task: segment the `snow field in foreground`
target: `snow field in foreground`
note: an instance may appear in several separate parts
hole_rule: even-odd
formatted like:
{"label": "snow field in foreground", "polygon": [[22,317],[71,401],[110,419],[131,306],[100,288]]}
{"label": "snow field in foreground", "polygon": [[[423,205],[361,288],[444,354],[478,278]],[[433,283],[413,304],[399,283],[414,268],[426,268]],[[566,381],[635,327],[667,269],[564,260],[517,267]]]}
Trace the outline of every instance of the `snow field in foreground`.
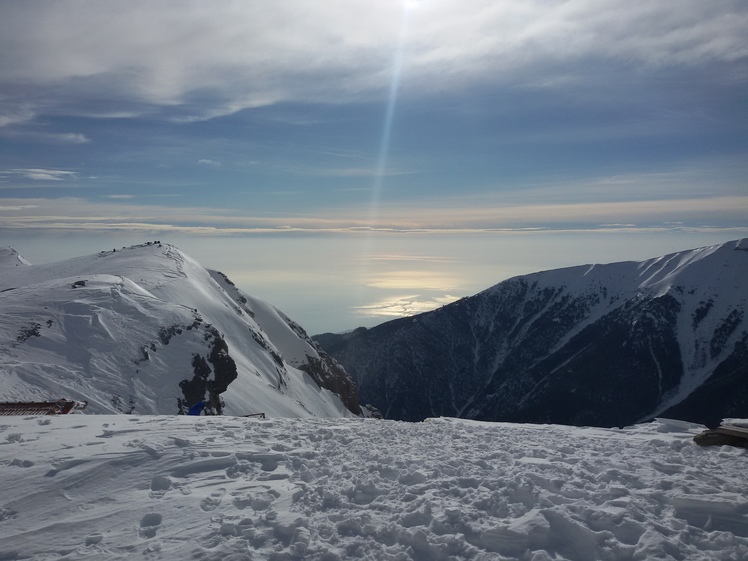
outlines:
{"label": "snow field in foreground", "polygon": [[0,560],[110,559],[234,561],[367,559],[376,560],[543,560],[748,559],[748,497],[746,491],[746,451],[729,447],[700,448],[691,439],[702,427],[662,420],[621,430],[489,423],[439,419],[414,424],[360,419],[287,419],[259,420],[227,417],[105,416],[72,415],[63,417],[0,418]]}

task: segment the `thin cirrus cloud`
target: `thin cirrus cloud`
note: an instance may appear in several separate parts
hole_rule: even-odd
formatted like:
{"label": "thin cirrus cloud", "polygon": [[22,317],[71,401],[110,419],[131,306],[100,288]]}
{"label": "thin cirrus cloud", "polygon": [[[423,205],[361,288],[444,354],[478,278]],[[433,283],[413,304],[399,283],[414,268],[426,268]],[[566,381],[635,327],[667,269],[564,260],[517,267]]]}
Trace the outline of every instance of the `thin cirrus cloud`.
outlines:
{"label": "thin cirrus cloud", "polygon": [[25,136],[34,136],[38,141],[65,144],[85,144],[91,141],[85,134],[79,133],[39,133],[35,134],[28,134]]}
{"label": "thin cirrus cloud", "polygon": [[[0,227],[11,229],[34,229],[80,231],[168,231],[199,234],[247,235],[272,233],[281,235],[297,233],[320,234],[330,233],[356,235],[403,233],[422,234],[455,234],[543,230],[548,231],[612,231],[625,229],[642,231],[721,230],[739,235],[748,235],[743,219],[748,213],[748,196],[663,200],[504,206],[500,205],[448,206],[406,204],[386,210],[386,219],[373,225],[364,210],[351,208],[346,211],[331,211],[324,215],[318,212],[306,214],[246,215],[232,209],[135,204],[128,200],[129,195],[112,195],[118,201],[95,203],[77,198],[43,199],[3,199],[3,210],[14,210],[0,215]],[[390,262],[416,260],[413,256],[399,256],[392,254],[383,258]],[[439,256],[420,256],[421,261],[433,263]],[[725,217],[731,221],[725,226]]]}
{"label": "thin cirrus cloud", "polygon": [[73,171],[33,168],[28,168],[26,169],[11,169],[4,172],[0,172],[1,175],[16,177],[37,181],[63,181],[76,178],[78,177],[78,173]]}
{"label": "thin cirrus cloud", "polygon": [[[345,102],[384,97],[389,85],[389,69],[395,48],[402,48],[406,92],[424,94],[467,89],[486,82],[549,88],[604,78],[622,61],[653,70],[737,63],[748,56],[748,13],[742,2],[726,0],[718,3],[682,0],[674,10],[670,3],[645,0],[617,0],[603,3],[585,0],[563,2],[475,0],[467,10],[464,3],[446,0],[403,3],[397,0],[373,2],[343,0],[268,2],[134,1],[128,2],[62,1],[41,5],[36,2],[3,3],[0,7],[0,86],[5,90],[0,126],[10,126],[46,113],[88,115],[143,114],[158,106],[165,116],[178,120],[205,119],[284,101]],[[399,40],[402,17],[407,17],[407,33]],[[727,73],[713,79],[734,80]]]}

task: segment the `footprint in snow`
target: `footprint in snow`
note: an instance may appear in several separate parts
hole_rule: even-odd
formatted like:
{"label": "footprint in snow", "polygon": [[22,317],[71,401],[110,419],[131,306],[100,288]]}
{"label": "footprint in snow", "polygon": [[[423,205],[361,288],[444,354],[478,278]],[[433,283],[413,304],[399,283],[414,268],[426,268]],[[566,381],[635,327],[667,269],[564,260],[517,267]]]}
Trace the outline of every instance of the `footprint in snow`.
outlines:
{"label": "footprint in snow", "polygon": [[232,503],[235,508],[239,510],[243,510],[248,507],[250,507],[255,511],[261,511],[268,510],[272,504],[281,494],[274,490],[268,490],[254,494],[249,494],[241,492],[236,492],[232,493],[233,498]]}
{"label": "footprint in snow", "polygon": [[33,461],[29,460],[25,460],[17,459],[17,458],[10,461],[9,464],[11,466],[26,468],[27,468],[31,467],[35,465]]}
{"label": "footprint in snow", "polygon": [[162,515],[158,513],[150,513],[143,516],[140,521],[140,528],[139,533],[140,537],[148,539],[156,536],[156,532],[162,521]]}
{"label": "footprint in snow", "polygon": [[16,517],[17,511],[5,507],[0,505],[0,522],[11,519]]}
{"label": "footprint in snow", "polygon": [[95,533],[90,535],[86,537],[85,544],[87,546],[99,544],[103,539],[103,534],[99,533]]}
{"label": "footprint in snow", "polygon": [[200,506],[201,509],[206,512],[214,510],[220,505],[223,497],[225,493],[225,489],[221,488],[211,493],[210,497],[206,497],[201,501]]}
{"label": "footprint in snow", "polygon": [[172,484],[171,480],[168,476],[158,475],[152,478],[150,488],[151,490],[149,495],[153,498],[161,498],[166,492],[172,488]]}
{"label": "footprint in snow", "polygon": [[85,463],[90,460],[80,458],[82,459],[60,459],[52,461],[52,469],[45,473],[45,477],[52,477],[56,476],[59,472],[68,470]]}

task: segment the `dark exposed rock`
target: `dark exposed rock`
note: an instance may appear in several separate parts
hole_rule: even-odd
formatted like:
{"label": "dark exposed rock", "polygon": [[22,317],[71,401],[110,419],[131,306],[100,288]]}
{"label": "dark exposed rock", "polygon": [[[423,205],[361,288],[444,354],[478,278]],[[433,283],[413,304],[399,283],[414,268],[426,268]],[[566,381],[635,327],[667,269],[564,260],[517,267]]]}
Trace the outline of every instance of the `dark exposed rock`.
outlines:
{"label": "dark exposed rock", "polygon": [[25,342],[32,337],[41,337],[41,324],[37,323],[33,323],[27,327],[21,329],[20,333],[17,335],[16,340],[19,343]]}
{"label": "dark exposed rock", "polygon": [[315,382],[321,387],[329,390],[339,395],[347,409],[357,414],[361,414],[361,410],[358,399],[358,392],[356,387],[343,367],[323,351],[318,349],[320,358],[307,355],[307,363],[299,366],[300,369],[310,375]]}
{"label": "dark exposed rock", "polygon": [[227,390],[230,383],[234,381],[238,375],[237,368],[234,360],[230,357],[228,346],[218,331],[212,328],[213,342],[208,359],[213,366],[213,371],[214,375],[210,389],[210,398],[209,402],[216,414],[220,414],[222,406],[219,397],[219,395]]}
{"label": "dark exposed rock", "polygon": [[180,414],[186,414],[190,407],[201,401],[206,401],[205,413],[218,415],[222,413],[223,404],[219,395],[228,389],[229,384],[235,380],[238,375],[235,361],[230,357],[228,346],[218,330],[213,327],[206,327],[206,337],[211,343],[209,353],[207,357],[196,354],[192,358],[193,377],[182,381],[179,385],[184,397],[177,400]]}
{"label": "dark exposed rock", "polygon": [[720,326],[715,329],[714,334],[710,343],[710,354],[712,358],[717,357],[722,351],[728,339],[743,321],[743,311],[740,309],[735,309],[727,316]]}
{"label": "dark exposed rock", "polygon": [[182,326],[178,325],[172,325],[167,327],[161,327],[159,330],[159,339],[163,345],[168,345],[172,337],[173,337],[182,333]]}
{"label": "dark exposed rock", "polygon": [[677,339],[673,330],[679,303],[671,297],[666,296],[625,305],[588,326],[555,351],[546,355],[539,346],[530,353],[515,359],[513,350],[495,372],[483,392],[478,393],[466,410],[466,416],[480,419],[563,423],[567,424],[609,426],[626,425],[654,410],[664,394],[673,389],[679,381],[683,370]]}
{"label": "dark exposed rock", "polygon": [[269,343],[262,334],[250,329],[250,333],[253,338],[263,349],[269,353],[278,366],[285,367],[283,359],[277,352]]}
{"label": "dark exposed rock", "polygon": [[707,302],[701,302],[699,308],[697,308],[693,314],[692,319],[692,328],[696,329],[704,318],[706,317],[709,311],[713,307],[714,301],[710,298]]}
{"label": "dark exposed rock", "polygon": [[346,370],[315,341],[311,338],[300,325],[289,318],[285,318],[286,322],[298,337],[304,340],[316,350],[318,357],[307,354],[305,363],[298,365],[299,369],[310,375],[317,385],[339,395],[347,409],[357,415],[362,414],[359,398],[358,388]]}
{"label": "dark exposed rock", "polygon": [[111,403],[116,409],[122,413],[129,414],[134,413],[135,409],[135,400],[134,396],[130,396],[127,403],[118,395],[113,395],[111,399]]}
{"label": "dark exposed rock", "polygon": [[661,416],[665,417],[685,419],[712,427],[718,426],[723,418],[745,417],[748,410],[748,338],[748,332],[743,332],[740,340],[735,343],[732,351],[723,362],[718,365],[709,379],[684,400],[680,403],[663,412]]}

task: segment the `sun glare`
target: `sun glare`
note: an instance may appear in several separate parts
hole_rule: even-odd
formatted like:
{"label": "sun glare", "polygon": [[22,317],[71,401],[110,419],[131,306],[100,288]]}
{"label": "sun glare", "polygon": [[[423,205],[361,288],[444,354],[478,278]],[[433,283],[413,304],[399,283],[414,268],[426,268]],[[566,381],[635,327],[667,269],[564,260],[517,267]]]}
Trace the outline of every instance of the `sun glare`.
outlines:
{"label": "sun glare", "polygon": [[405,0],[403,4],[405,10],[407,11],[411,11],[415,10],[419,8],[424,4],[425,4],[425,0]]}
{"label": "sun glare", "polygon": [[440,296],[430,297],[426,295],[417,294],[415,295],[397,296],[392,298],[384,299],[368,305],[360,306],[354,308],[355,312],[360,316],[367,317],[385,317],[390,318],[407,317],[436,309],[459,299],[459,297],[446,294]]}
{"label": "sun glare", "polygon": [[[384,178],[386,174],[392,130],[400,82],[405,42],[407,33],[409,9],[405,6],[402,14],[398,38],[393,57],[390,82],[379,150],[377,157],[376,173],[373,181],[369,206],[368,221],[370,227],[375,228],[379,221],[379,212]],[[363,259],[359,275],[362,287],[371,273],[371,264],[367,259]],[[362,256],[371,254],[374,241],[373,234],[369,233],[365,238]]]}

